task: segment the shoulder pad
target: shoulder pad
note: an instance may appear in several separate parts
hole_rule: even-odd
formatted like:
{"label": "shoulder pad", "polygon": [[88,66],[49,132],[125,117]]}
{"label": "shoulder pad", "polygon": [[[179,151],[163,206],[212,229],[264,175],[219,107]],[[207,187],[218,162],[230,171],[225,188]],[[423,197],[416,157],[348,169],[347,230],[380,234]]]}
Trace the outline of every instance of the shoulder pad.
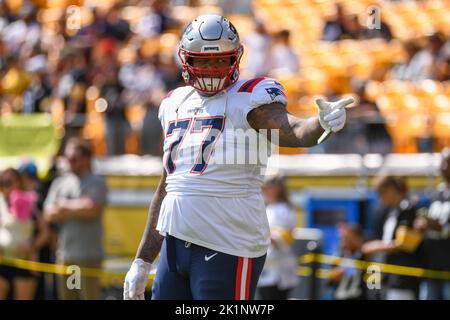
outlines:
{"label": "shoulder pad", "polygon": [[251,94],[250,103],[251,107],[254,108],[265,104],[269,104],[277,102],[287,105],[288,102],[282,84],[275,80],[270,78],[257,78],[248,81],[244,83],[238,91],[239,92],[247,92]]}

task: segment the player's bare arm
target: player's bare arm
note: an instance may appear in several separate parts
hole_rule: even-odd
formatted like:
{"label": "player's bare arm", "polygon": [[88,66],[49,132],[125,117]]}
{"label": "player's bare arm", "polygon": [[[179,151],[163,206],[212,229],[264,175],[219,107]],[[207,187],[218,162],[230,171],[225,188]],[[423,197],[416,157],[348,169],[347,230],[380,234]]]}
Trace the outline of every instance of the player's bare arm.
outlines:
{"label": "player's bare arm", "polygon": [[279,145],[285,147],[310,147],[316,145],[318,139],[324,131],[324,130],[320,124],[318,117],[313,117],[306,119],[301,119],[294,116],[288,112],[283,104],[279,103],[273,103],[271,104],[263,105],[250,111],[247,117],[247,119],[252,128],[256,130],[263,129],[279,129]]}
{"label": "player's bare arm", "polygon": [[124,284],[124,300],[143,300],[148,277],[152,267],[153,262],[160,251],[163,239],[164,239],[156,229],[162,202],[166,194],[166,172],[164,169],[163,171],[160,182],[150,206],[147,222],[135,259],[133,262],[131,267],[126,276]]}
{"label": "player's bare arm", "polygon": [[167,171],[163,170],[162,176],[158,187],[156,191],[153,199],[150,205],[149,210],[146,226],[136,255],[136,259],[141,259],[147,262],[152,263],[158,254],[160,250],[163,238],[160,234],[156,229],[156,227],[162,202],[166,194],[165,188],[166,186],[166,172]]}
{"label": "player's bare arm", "polygon": [[329,102],[322,99],[315,100],[319,110],[318,116],[305,119],[301,119],[294,116],[288,112],[283,104],[276,102],[269,104],[259,106],[248,113],[247,119],[251,127],[256,130],[265,129],[275,129],[279,130],[279,145],[283,147],[311,147],[317,145],[319,139],[326,129],[329,133],[339,131],[344,127],[346,116],[345,107],[354,102],[354,98],[346,98],[333,102]]}

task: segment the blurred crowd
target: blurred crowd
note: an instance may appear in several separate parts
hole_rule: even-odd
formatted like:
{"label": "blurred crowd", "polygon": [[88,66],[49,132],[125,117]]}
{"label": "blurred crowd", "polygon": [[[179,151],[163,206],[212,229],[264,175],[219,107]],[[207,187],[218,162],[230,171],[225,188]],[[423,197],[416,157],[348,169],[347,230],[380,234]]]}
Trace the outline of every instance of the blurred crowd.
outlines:
{"label": "blurred crowd", "polygon": [[[174,14],[176,7],[172,4],[197,6],[215,1],[178,1],[158,0],[112,1],[110,6],[84,6],[81,12],[43,10],[39,5],[42,1],[0,1],[0,114],[45,112],[56,114],[64,133],[64,141],[76,135],[93,140],[96,154],[120,155],[126,153],[161,155],[161,129],[157,116],[158,105],[167,92],[183,84],[176,53],[176,44],[185,22]],[[272,76],[284,78],[289,75],[302,75],[303,59],[292,39],[292,30],[267,31],[269,22],[254,17],[254,30],[240,30],[246,53],[242,66],[242,77]],[[350,80],[351,90],[359,99],[360,106],[349,111],[349,126],[336,136],[338,140],[349,140],[354,143],[326,143],[308,152],[362,153],[371,152],[389,153],[393,148],[376,101],[367,96],[367,81],[356,77]],[[449,81],[450,45],[448,34],[436,32],[401,42],[406,57],[400,62],[393,61],[377,78],[416,81],[431,79],[438,81]],[[388,42],[395,40],[388,24],[381,20],[379,28],[374,29],[363,25],[357,15],[346,12],[344,7],[337,3],[334,14],[328,21],[324,21],[321,40],[329,43],[349,40],[383,39]],[[329,87],[325,93],[331,100],[340,93]],[[432,145],[425,142],[419,151],[429,151]],[[101,123],[93,121],[92,114],[100,115]],[[130,6],[140,9],[139,13],[129,11]],[[136,146],[128,145],[132,137]],[[140,19],[134,19],[133,15],[140,15]],[[296,106],[295,99],[289,102]],[[17,2],[21,5],[10,5]]]}
{"label": "blurred crowd", "polygon": [[[59,19],[50,26],[43,23],[42,11],[31,1],[23,1],[22,5],[14,10],[10,8],[7,1],[0,1],[0,114],[11,112],[19,113],[54,112],[58,101],[63,105],[63,113],[64,139],[82,135],[88,120],[89,107],[86,98],[89,88],[94,89],[94,95],[102,98],[104,107],[96,110],[104,113],[104,137],[109,155],[125,154],[125,140],[131,129],[127,112],[127,106],[141,104],[145,110],[141,125],[142,137],[141,153],[160,155],[159,138],[161,129],[157,116],[157,109],[166,92],[180,85],[181,77],[172,55],[169,59],[160,55],[147,40],[152,39],[169,29],[177,26],[177,22],[171,19],[167,11],[168,1],[122,1],[108,8],[96,7],[89,11],[91,15],[89,24],[78,26],[81,13],[74,12],[72,22],[63,11],[59,13]],[[140,6],[146,13],[139,24],[132,29],[129,22],[122,17],[123,7],[133,3]]]}
{"label": "blurred crowd", "polygon": [[[381,113],[377,100],[368,96],[368,81],[355,77],[350,80],[351,90],[358,98],[359,106],[349,110],[349,123],[341,134],[336,135],[339,140],[325,147],[325,152],[340,153],[350,153],[355,152],[360,154],[371,153],[379,153],[386,154],[394,151],[391,133],[388,129],[386,116]],[[399,61],[393,60],[385,69],[377,70],[377,74],[372,75],[383,81],[396,80],[420,84],[425,80],[431,80],[441,82],[450,80],[450,36],[437,31],[429,34],[419,35],[413,39],[400,41],[404,57]],[[336,8],[337,15],[335,19],[326,22],[322,33],[322,40],[335,42],[348,39],[357,40],[364,40],[378,38],[389,42],[396,41],[388,25],[381,18],[378,28],[373,29],[362,25],[357,15],[347,14],[342,6],[337,3]],[[415,134],[417,146],[413,149],[417,152],[436,152],[440,147],[434,141],[432,129],[428,132]],[[431,109],[427,102],[420,102],[425,104],[423,109]],[[398,104],[397,110],[410,107]],[[329,92],[332,98],[336,93]],[[408,113],[403,114],[408,117]]]}

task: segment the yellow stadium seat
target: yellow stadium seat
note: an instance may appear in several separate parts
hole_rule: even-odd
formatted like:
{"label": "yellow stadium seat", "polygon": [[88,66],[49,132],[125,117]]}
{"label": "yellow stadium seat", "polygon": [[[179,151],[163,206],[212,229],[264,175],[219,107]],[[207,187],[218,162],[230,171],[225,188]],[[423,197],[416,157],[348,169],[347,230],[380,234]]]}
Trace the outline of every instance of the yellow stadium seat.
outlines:
{"label": "yellow stadium seat", "polygon": [[360,79],[364,80],[368,80],[373,77],[372,76],[374,69],[375,65],[374,60],[370,55],[358,55],[358,58],[356,54],[355,54],[349,62],[349,66],[351,75]]}
{"label": "yellow stadium seat", "polygon": [[382,115],[386,117],[387,116],[391,115],[396,112],[395,104],[393,103],[393,99],[385,95],[381,95],[376,98],[376,103]]}
{"label": "yellow stadium seat", "polygon": [[397,80],[388,80],[383,82],[383,92],[385,95],[392,96],[400,96],[413,92],[413,87],[411,83],[407,81]]}
{"label": "yellow stadium seat", "polygon": [[431,104],[432,110],[434,110],[436,112],[450,112],[450,95],[438,94],[432,98],[432,106]]}
{"label": "yellow stadium seat", "polygon": [[443,88],[443,94],[447,95],[445,96],[450,96],[450,80],[448,81],[446,81],[441,83]]}
{"label": "yellow stadium seat", "polygon": [[297,101],[299,95],[301,91],[300,84],[301,86],[301,79],[299,75],[279,74],[279,75],[274,77],[283,85],[283,86],[290,105]]}
{"label": "yellow stadium seat", "polygon": [[316,96],[303,96],[298,99],[296,106],[298,107],[294,110],[292,110],[292,113],[302,118],[305,118],[316,115],[318,110],[315,101]]}
{"label": "yellow stadium seat", "polygon": [[387,130],[392,139],[393,143],[393,151],[397,153],[413,153],[417,152],[416,136],[412,126],[409,120],[407,122],[407,115],[400,113],[392,113],[385,115],[386,125]]}
{"label": "yellow stadium seat", "polygon": [[442,92],[443,88],[442,83],[438,81],[427,79],[417,84],[417,89],[416,89],[419,94],[423,92],[425,94],[436,94],[440,92]]}
{"label": "yellow stadium seat", "polygon": [[104,138],[105,136],[104,113],[95,113],[93,112],[86,115],[86,123],[82,131],[82,138],[92,141],[94,149],[95,155],[106,155],[106,143]]}
{"label": "yellow stadium seat", "polygon": [[63,138],[64,134],[65,134],[64,129],[64,119],[65,115],[64,104],[63,100],[59,98],[56,98],[51,101],[50,110],[50,112],[52,116],[53,122],[55,123],[55,127],[57,131],[58,137],[59,138]]}
{"label": "yellow stadium seat", "polygon": [[87,89],[85,93],[86,109],[86,122],[84,127],[82,130],[82,137],[93,142],[94,152],[97,155],[105,155],[106,153],[105,133],[104,116],[104,111],[103,107],[98,102],[100,95],[99,88],[92,86]]}
{"label": "yellow stadium seat", "polygon": [[450,147],[450,112],[444,112],[437,114],[434,119],[433,128],[433,136],[437,139],[438,143],[436,152],[437,151],[438,151],[445,147]]}
{"label": "yellow stadium seat", "polygon": [[299,80],[301,89],[301,92],[307,95],[321,94],[325,93],[328,88],[328,79],[326,74],[320,69],[308,68],[310,69],[302,69],[301,74],[301,79]]}
{"label": "yellow stadium seat", "polygon": [[401,110],[411,114],[414,113],[418,113],[422,111],[427,111],[425,110],[421,110],[423,109],[423,105],[421,104],[421,100],[416,96],[412,94],[405,94],[398,100],[400,105],[398,106]]}
{"label": "yellow stadium seat", "polygon": [[446,138],[450,140],[450,112],[443,112],[435,116],[434,127],[433,126],[434,131],[434,135],[440,138]]}
{"label": "yellow stadium seat", "polygon": [[382,91],[382,83],[378,81],[368,81],[365,88],[365,94],[368,99],[373,102],[376,101],[377,97],[381,95]]}

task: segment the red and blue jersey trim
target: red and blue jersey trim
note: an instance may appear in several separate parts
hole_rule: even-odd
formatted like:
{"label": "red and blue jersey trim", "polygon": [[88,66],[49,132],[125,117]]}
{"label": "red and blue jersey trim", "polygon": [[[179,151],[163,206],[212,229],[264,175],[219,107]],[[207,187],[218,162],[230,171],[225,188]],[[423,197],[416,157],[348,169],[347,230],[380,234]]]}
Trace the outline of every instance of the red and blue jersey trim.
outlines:
{"label": "red and blue jersey trim", "polygon": [[249,80],[243,83],[237,92],[244,92],[251,93],[256,85],[267,78],[265,77],[259,77],[261,78],[257,78]]}

